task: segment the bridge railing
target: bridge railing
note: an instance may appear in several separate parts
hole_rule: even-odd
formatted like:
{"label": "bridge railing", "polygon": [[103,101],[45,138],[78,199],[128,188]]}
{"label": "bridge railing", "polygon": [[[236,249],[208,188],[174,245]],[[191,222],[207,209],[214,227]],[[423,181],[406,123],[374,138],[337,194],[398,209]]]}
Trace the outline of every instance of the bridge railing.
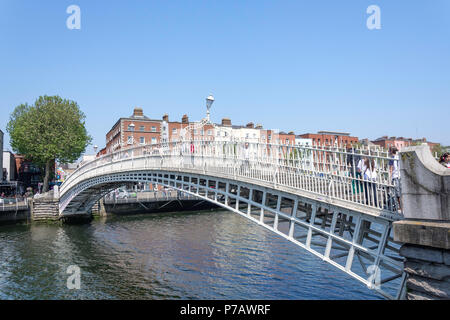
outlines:
{"label": "bridge railing", "polygon": [[145,202],[167,201],[180,200],[196,200],[200,198],[192,195],[177,191],[173,191],[167,190],[169,191],[153,191],[147,192],[149,191],[137,193],[137,197],[124,197],[120,198],[113,195],[115,194],[109,194],[104,197],[104,204],[123,204]]}
{"label": "bridge railing", "polygon": [[29,200],[25,198],[26,199],[0,199],[0,211],[13,211],[24,210],[29,208]]}
{"label": "bridge railing", "polygon": [[236,178],[244,178],[274,184],[325,196],[331,199],[337,199],[387,211],[394,214],[398,214],[398,205],[388,165],[394,160],[385,152],[355,149],[348,149],[336,147],[299,146],[236,142],[202,141],[181,141],[159,144],[155,144],[129,148],[98,158],[86,164],[73,173],[61,187],[61,195],[85,178],[85,173],[89,172],[93,175],[108,173],[105,168],[110,172],[144,169],[183,169],[198,170],[204,173],[217,173]]}

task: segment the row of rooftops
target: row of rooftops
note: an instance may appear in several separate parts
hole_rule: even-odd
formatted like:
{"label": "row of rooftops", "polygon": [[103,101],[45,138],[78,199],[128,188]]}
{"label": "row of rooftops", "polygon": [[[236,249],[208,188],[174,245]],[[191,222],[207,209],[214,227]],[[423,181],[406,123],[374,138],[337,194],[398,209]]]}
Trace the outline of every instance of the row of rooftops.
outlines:
{"label": "row of rooftops", "polygon": [[[163,115],[162,119],[152,119],[144,115],[143,108],[137,107],[133,109],[133,114],[129,117],[120,118],[110,131],[113,131],[122,120],[157,122],[169,122],[169,116],[167,113]],[[327,136],[325,135],[347,137],[359,140],[358,137],[350,137],[350,133],[346,132],[328,131],[319,131],[316,133],[308,133],[296,134],[292,131],[288,132],[266,129],[277,133],[281,135],[294,135],[295,137],[300,139],[305,138],[309,138],[320,135]],[[233,125],[230,118],[223,118],[220,123],[215,123],[216,126],[223,127],[228,127],[234,129],[258,129],[265,130],[261,124],[255,124],[251,121],[245,125]],[[394,137],[383,136],[371,141],[375,143],[385,141],[404,141],[409,144],[420,142],[426,142],[426,138],[418,139],[399,137]],[[171,121],[170,123],[189,124],[189,118],[187,114],[183,114],[181,121]],[[370,140],[368,139],[363,139],[360,141],[366,140]],[[428,142],[430,144],[434,144],[435,143]]]}
{"label": "row of rooftops", "polygon": [[[160,122],[164,121],[169,122],[169,117],[167,113],[163,115],[162,119],[152,119],[144,115],[142,108],[136,107],[133,112],[133,114],[129,117],[124,118],[120,118],[118,122],[113,126],[113,128],[122,120],[136,120],[143,121]],[[223,118],[221,123],[216,123],[217,126],[229,127],[235,129],[241,129],[245,128],[252,129],[264,129],[261,124],[256,124],[256,125],[252,122],[250,122],[245,125],[233,125],[230,118]],[[328,134],[345,136],[349,136],[351,133],[328,131],[320,131],[316,134]],[[173,123],[189,123],[189,118],[185,113],[182,117],[181,122],[177,121],[170,121]],[[279,134],[283,134],[296,135],[293,131],[288,132],[280,131]],[[295,136],[300,138],[300,134]]]}
{"label": "row of rooftops", "polygon": [[379,138],[378,138],[375,140],[372,141],[383,141],[388,140],[395,141],[393,140],[402,141],[413,142],[417,141],[421,141],[426,142],[427,140],[426,138],[418,139],[406,138],[402,137],[390,136],[392,137],[387,136],[383,136]]}

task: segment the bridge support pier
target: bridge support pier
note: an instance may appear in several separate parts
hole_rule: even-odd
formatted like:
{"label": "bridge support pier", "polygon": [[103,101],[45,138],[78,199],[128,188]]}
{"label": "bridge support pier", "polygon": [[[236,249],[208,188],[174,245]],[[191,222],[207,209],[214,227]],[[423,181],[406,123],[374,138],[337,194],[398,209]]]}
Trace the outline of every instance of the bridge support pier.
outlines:
{"label": "bridge support pier", "polygon": [[105,207],[103,198],[96,202],[92,208],[92,214],[95,216],[103,217],[107,215]]}
{"label": "bridge support pier", "polygon": [[31,201],[31,221],[59,221],[59,194],[54,192],[55,191],[51,191]]}
{"label": "bridge support pier", "polygon": [[394,223],[394,240],[403,243],[399,254],[405,258],[404,269],[407,275],[406,286],[406,299],[417,300],[450,299],[450,171],[437,163],[432,156],[428,146],[418,146],[405,149],[401,154],[400,162],[403,212],[405,219]]}

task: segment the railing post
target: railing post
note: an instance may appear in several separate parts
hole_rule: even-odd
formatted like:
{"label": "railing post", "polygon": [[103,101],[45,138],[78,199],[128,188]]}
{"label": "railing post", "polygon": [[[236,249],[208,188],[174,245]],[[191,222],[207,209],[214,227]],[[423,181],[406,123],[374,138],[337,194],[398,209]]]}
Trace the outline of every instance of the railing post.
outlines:
{"label": "railing post", "polygon": [[264,219],[264,209],[266,205],[266,201],[267,193],[265,190],[263,193],[261,209],[260,214],[260,223],[263,223]]}

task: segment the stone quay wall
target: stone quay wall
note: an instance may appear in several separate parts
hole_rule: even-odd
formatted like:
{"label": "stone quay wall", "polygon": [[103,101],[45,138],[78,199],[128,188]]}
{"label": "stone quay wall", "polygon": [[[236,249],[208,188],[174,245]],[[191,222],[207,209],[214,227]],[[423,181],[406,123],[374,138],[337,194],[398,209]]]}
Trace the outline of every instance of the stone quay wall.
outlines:
{"label": "stone quay wall", "polygon": [[403,244],[399,254],[405,258],[404,270],[407,275],[406,284],[406,300],[423,300],[450,299],[450,170],[439,164],[432,156],[428,146],[423,145],[405,148],[400,154],[400,163],[402,198],[402,212],[405,219],[394,223],[394,240]]}

